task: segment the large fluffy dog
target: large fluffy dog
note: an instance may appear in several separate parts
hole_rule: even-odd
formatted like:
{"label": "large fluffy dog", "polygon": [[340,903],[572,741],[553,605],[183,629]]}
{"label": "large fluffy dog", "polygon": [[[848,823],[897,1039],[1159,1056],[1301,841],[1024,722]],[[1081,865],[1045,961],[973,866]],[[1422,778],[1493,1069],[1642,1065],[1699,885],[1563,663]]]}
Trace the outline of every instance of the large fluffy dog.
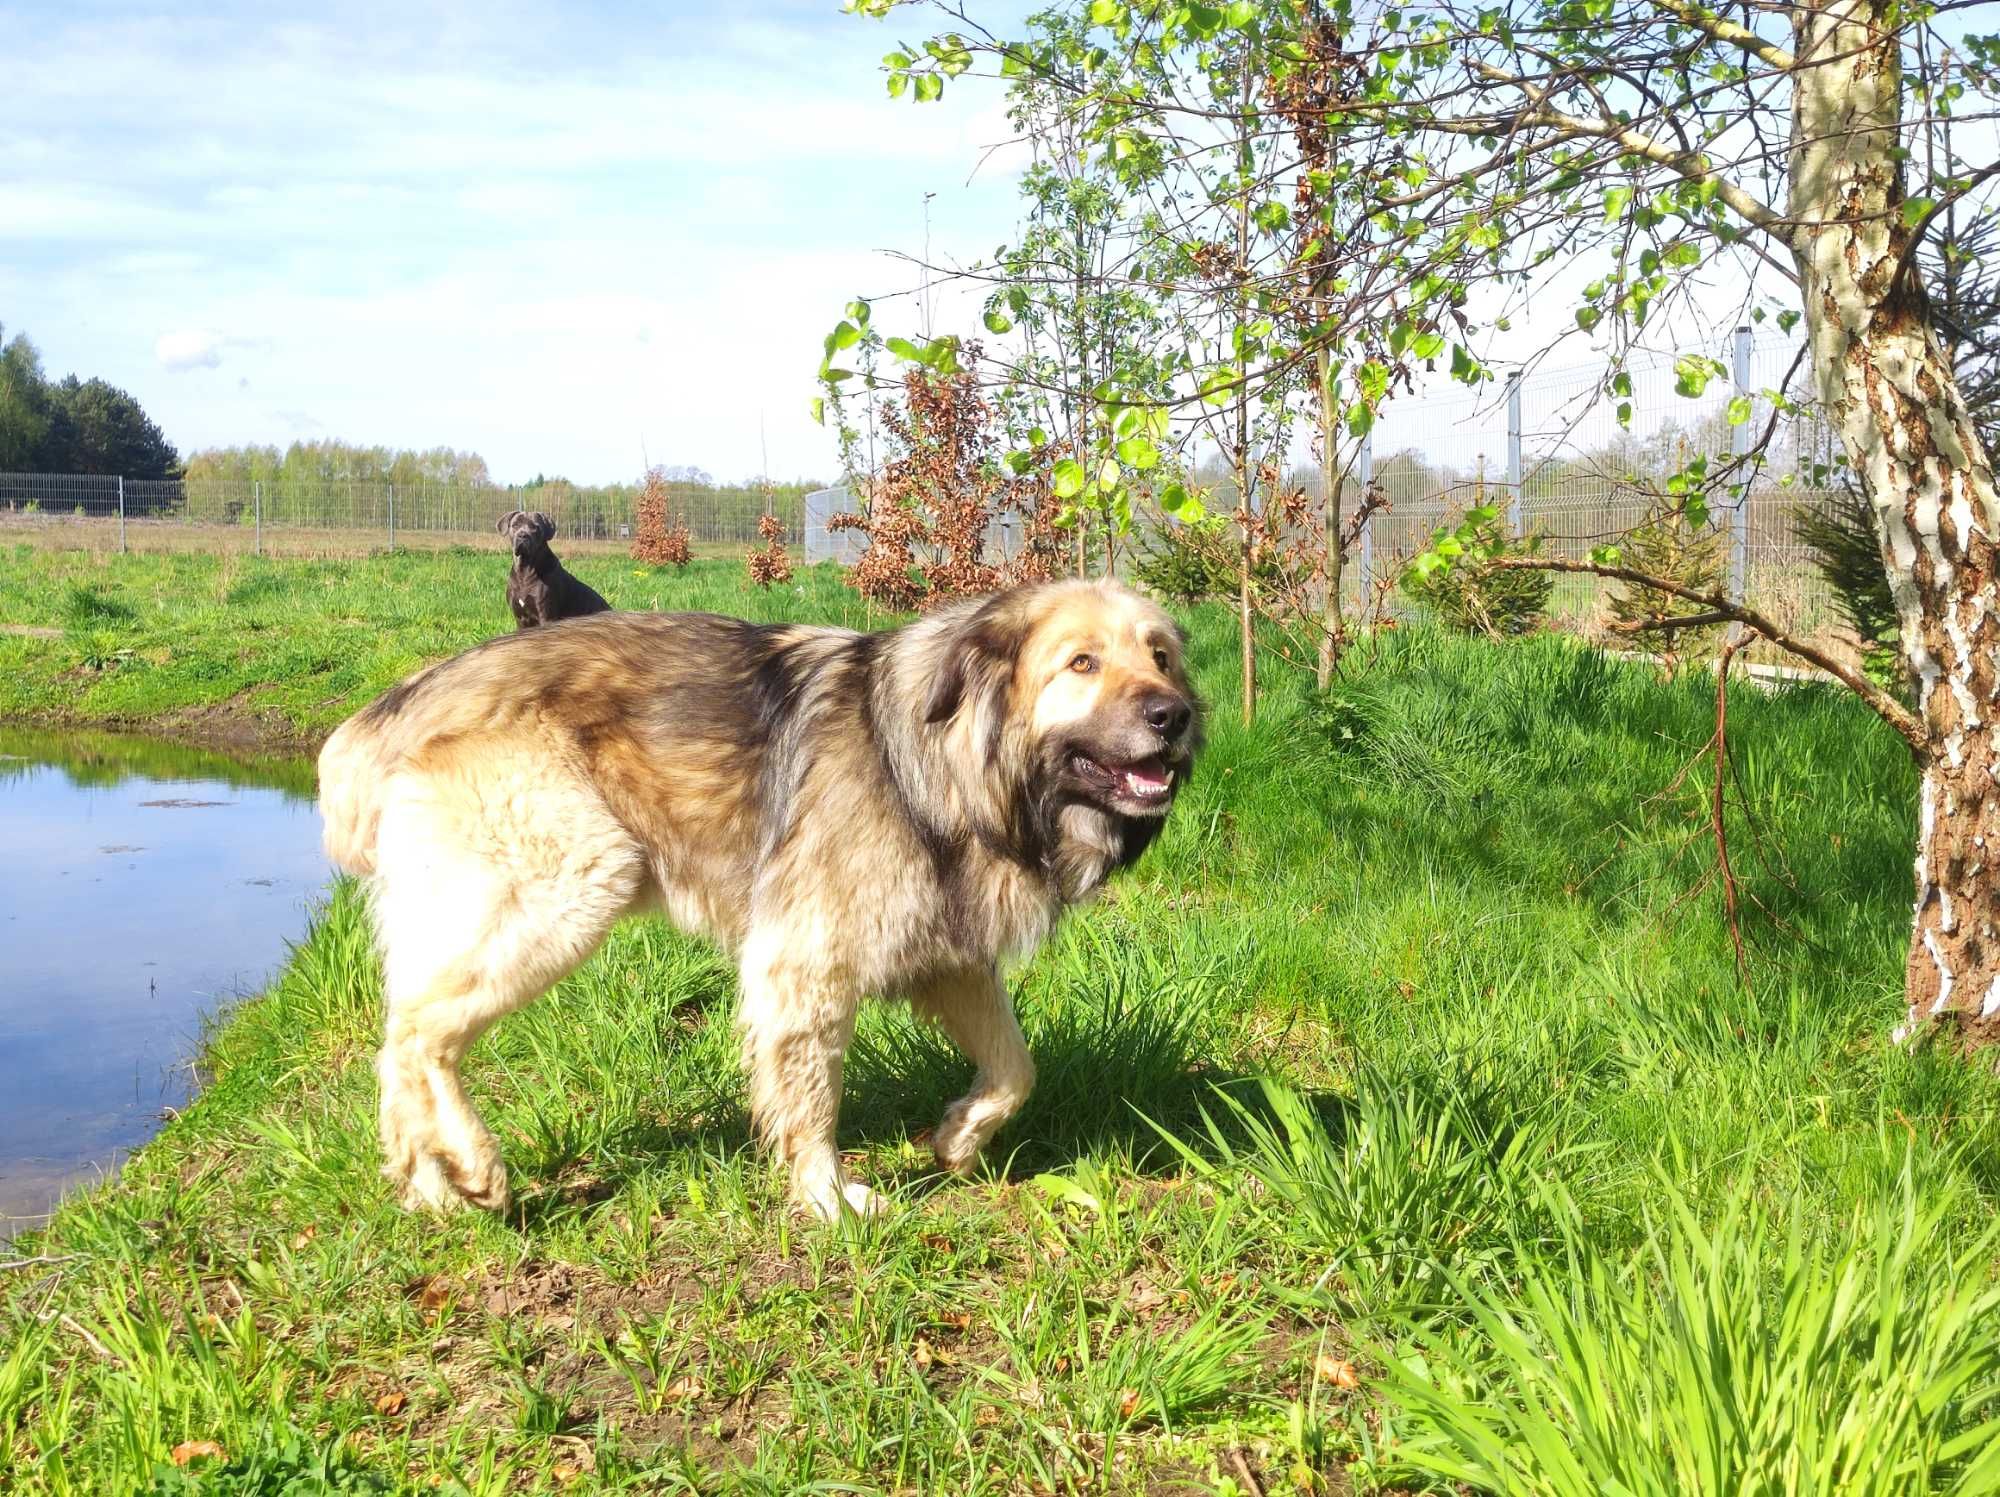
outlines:
{"label": "large fluffy dog", "polygon": [[1190,766],[1200,733],[1175,625],[1155,606],[1113,584],[1065,582],[1001,593],[884,633],[752,624],[711,615],[601,614],[502,638],[416,675],[343,724],[319,758],[327,850],[339,865],[370,877],[387,984],[386,1037],[378,1062],[384,1167],[408,1206],[506,1205],[505,1167],[460,1083],[460,1059],[488,1024],[533,999],[588,957],[620,916],[656,908],[735,953],[751,1107],[760,1134],[790,1165],[794,1199],[823,1217],[876,1204],[867,1187],[844,1178],[835,1139],[843,1060],[862,995],[902,997],[943,1027],[978,1066],[973,1090],[950,1106],[933,1137],[939,1163],[961,1173],[1028,1094],[1034,1072],[997,965],[1043,940],[1062,913],[1149,846]]}

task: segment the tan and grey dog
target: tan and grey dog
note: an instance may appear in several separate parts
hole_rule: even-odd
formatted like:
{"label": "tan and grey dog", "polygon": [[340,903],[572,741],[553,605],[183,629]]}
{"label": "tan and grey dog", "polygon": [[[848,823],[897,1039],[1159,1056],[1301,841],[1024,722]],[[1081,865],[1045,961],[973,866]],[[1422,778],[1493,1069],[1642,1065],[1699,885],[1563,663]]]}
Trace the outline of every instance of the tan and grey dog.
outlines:
{"label": "tan and grey dog", "polygon": [[739,1019],[757,1132],[790,1164],[794,1200],[824,1217],[876,1207],[872,1192],[844,1176],[835,1140],[843,1061],[863,994],[902,998],[940,1025],[978,1066],[972,1091],[949,1106],[933,1137],[939,1163],[961,1173],[1028,1094],[1035,1074],[998,968],[1046,938],[1062,913],[1151,844],[1199,746],[1199,721],[1176,626],[1159,608],[1113,583],[1059,582],[994,594],[883,633],[754,624],[711,615],[604,613],[501,638],[420,673],[344,723],[318,761],[327,850],[340,866],[369,877],[387,991],[386,1037],[378,1062],[384,1167],[408,1207],[506,1206],[505,1166],[460,1081],[460,1061],[487,1025],[538,996],[588,957],[620,917],[652,910],[724,944],[740,966]]}

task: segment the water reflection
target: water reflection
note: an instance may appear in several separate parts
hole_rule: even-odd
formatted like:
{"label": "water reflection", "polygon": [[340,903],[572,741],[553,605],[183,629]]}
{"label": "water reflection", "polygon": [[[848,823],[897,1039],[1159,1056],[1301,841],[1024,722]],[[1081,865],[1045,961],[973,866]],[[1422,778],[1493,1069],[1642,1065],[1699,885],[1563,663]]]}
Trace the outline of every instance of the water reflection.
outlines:
{"label": "water reflection", "polygon": [[39,1219],[66,1185],[106,1170],[157,1127],[163,1110],[185,1105],[196,1083],[190,1063],[204,1019],[269,976],[304,925],[307,904],[326,881],[309,759],[293,757],[248,758],[135,735],[0,729],[0,965],[0,1238]]}

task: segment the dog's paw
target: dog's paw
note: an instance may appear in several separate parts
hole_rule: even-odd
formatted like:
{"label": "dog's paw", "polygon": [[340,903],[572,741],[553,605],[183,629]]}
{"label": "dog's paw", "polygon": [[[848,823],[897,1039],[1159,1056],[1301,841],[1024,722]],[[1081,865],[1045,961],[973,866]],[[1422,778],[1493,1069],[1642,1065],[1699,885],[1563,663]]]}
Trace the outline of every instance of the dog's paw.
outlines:
{"label": "dog's paw", "polygon": [[973,1122],[971,1103],[964,1098],[950,1105],[933,1132],[931,1140],[934,1157],[941,1171],[963,1176],[971,1174],[976,1167],[986,1138]]}
{"label": "dog's paw", "polygon": [[889,1213],[890,1205],[886,1198],[859,1181],[834,1181],[821,1188],[801,1192],[796,1199],[797,1208],[823,1222],[836,1222],[845,1214],[867,1217],[879,1217]]}
{"label": "dog's paw", "polygon": [[385,1165],[384,1175],[398,1186],[398,1202],[405,1211],[445,1214],[461,1209],[468,1203],[452,1184],[438,1159],[427,1153],[416,1153],[406,1166]]}

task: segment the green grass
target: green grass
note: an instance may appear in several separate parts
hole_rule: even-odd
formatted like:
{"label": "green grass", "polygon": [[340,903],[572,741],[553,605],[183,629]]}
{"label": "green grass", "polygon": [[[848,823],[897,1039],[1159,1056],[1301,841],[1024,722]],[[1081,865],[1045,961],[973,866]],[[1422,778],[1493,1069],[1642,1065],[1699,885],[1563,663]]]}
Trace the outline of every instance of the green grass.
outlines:
{"label": "green grass", "polygon": [[[406,550],[364,558],[315,560],[163,553],[129,555],[45,550],[19,543],[0,554],[0,716],[89,726],[174,726],[207,734],[305,742],[323,735],[356,707],[423,664],[513,628],[504,593],[511,557],[496,549]],[[879,623],[828,567],[801,568],[795,584],[764,593],[750,585],[741,563],[701,562],[684,574],[599,556],[580,556],[567,564],[617,607],[710,609],[770,620],[840,621],[864,627]]]}
{"label": "green grass", "polygon": [[[1860,707],[1819,686],[1732,697],[1749,983],[1738,982],[1712,887],[1701,774],[1673,783],[1712,727],[1712,681],[1667,681],[1549,636],[1497,647],[1410,628],[1383,635],[1325,701],[1275,663],[1254,731],[1219,707],[1206,760],[1155,850],[1024,969],[1017,993],[1042,1082],[981,1180],[939,1182],[917,1137],[968,1078],[965,1063],[897,1010],[869,1010],[851,1056],[843,1142],[899,1209],[883,1223],[811,1228],[786,1216],[777,1173],[749,1147],[722,961],[654,923],[632,923],[550,998],[497,1027],[468,1068],[513,1169],[519,1208],[509,1220],[405,1218],[377,1176],[370,1069],[380,987],[356,891],[338,887],[280,980],[211,1037],[211,1089],[104,1189],[71,1201],[0,1286],[0,1486],[29,1492],[419,1490],[1111,1492],[1474,1489],[1516,1492],[2000,1491],[1994,1205],[2000,1198],[2000,1084],[1988,1066],[1886,1044],[1900,1010],[1914,777],[1898,743]],[[503,627],[491,556],[250,567],[132,558],[0,591],[11,622],[62,624],[70,582],[131,611],[136,660],[80,674],[61,639],[9,640],[49,712],[111,718],[120,674],[135,716],[248,700],[305,730],[333,721],[420,659]],[[617,601],[862,620],[831,577],[763,597],[718,563],[675,582],[591,575]],[[1193,617],[1193,671],[1215,704],[1237,699],[1231,624],[1220,610]],[[324,650],[335,663],[309,686],[272,662]],[[224,1448],[179,1470],[169,1452],[193,1439]]]}

